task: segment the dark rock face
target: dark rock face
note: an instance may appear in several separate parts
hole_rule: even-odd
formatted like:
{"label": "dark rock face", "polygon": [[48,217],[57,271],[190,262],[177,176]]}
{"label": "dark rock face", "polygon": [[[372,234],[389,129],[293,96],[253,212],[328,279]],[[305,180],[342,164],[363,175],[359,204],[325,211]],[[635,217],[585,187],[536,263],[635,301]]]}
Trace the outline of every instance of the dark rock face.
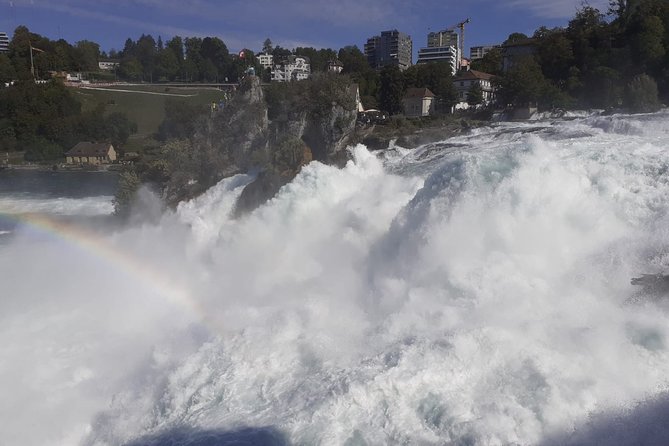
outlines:
{"label": "dark rock face", "polygon": [[312,150],[313,155],[316,160],[324,162],[329,162],[336,157],[337,153],[345,149],[350,137],[353,133],[355,129],[356,111],[343,109],[345,108],[335,103],[326,115],[318,118],[313,118],[308,121],[303,133],[302,138]]}
{"label": "dark rock face", "polygon": [[256,180],[246,186],[239,197],[235,207],[235,218],[248,213],[272,199],[279,189],[289,182],[293,178],[286,176],[281,176],[277,171],[270,170],[259,174]]}
{"label": "dark rock face", "polygon": [[[313,159],[326,163],[339,162],[354,133],[356,117],[355,98],[351,98],[351,85],[342,77],[317,76],[310,80],[271,86],[272,97],[267,99],[258,77],[250,76],[244,79],[235,95],[224,108],[201,120],[196,127],[196,133],[190,140],[165,145],[171,167],[170,178],[165,187],[165,196],[172,202],[193,197],[230,175],[256,169],[262,172],[243,192],[236,208],[236,215],[241,215],[254,209],[274,196],[279,189],[294,178],[303,166]],[[268,117],[272,108],[272,120]]]}

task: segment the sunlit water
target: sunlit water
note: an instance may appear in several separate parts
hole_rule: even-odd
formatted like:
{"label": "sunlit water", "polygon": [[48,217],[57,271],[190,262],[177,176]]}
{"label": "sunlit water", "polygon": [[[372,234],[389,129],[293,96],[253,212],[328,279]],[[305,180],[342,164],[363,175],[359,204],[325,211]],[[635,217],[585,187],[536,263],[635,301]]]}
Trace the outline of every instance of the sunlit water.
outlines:
{"label": "sunlit water", "polygon": [[[149,223],[96,231],[62,228],[41,231],[27,223],[16,225],[10,242],[0,246],[0,444],[51,445],[190,444],[314,444],[331,445],[442,444],[493,445],[522,444],[663,444],[668,437],[669,307],[661,296],[640,297],[629,280],[640,273],[669,272],[669,113],[502,124],[411,151],[398,147],[375,156],[361,146],[352,149],[355,159],[342,169],[312,163],[270,203],[237,221],[229,213],[249,176],[226,179],[202,196]],[[19,213],[21,204],[0,211]]]}

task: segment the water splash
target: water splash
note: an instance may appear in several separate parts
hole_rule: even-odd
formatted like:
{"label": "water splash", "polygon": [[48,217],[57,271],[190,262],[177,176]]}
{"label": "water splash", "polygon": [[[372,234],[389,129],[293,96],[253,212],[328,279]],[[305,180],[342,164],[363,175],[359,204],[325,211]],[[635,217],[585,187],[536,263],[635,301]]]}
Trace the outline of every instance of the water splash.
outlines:
{"label": "water splash", "polygon": [[[655,273],[667,267],[669,178],[666,167],[666,115],[645,116],[644,134],[605,132],[589,117],[549,123],[502,124],[412,151],[398,150],[380,160],[360,146],[353,149],[355,159],[342,169],[312,163],[269,203],[239,221],[230,218],[234,200],[249,177],[228,178],[201,197],[163,215],[159,223],[147,223],[110,234],[110,242],[182,283],[207,315],[183,313],[149,289],[118,281],[113,272],[101,272],[72,255],[64,266],[62,244],[35,245],[21,239],[0,250],[0,269],[8,294],[0,305],[0,328],[3,394],[0,417],[16,419],[16,424],[2,428],[3,438],[22,444],[125,444],[144,438],[201,438],[212,432],[280,432],[281,441],[302,444],[533,444],[566,441],[563,433],[577,430],[583,439],[600,430],[585,423],[593,414],[633,407],[648,398],[661,398],[669,371],[667,307],[664,302],[625,305],[634,290],[628,280],[641,272]],[[9,283],[8,277],[26,277],[26,265],[40,272],[35,279]],[[27,427],[48,414],[55,420],[34,430]],[[618,116],[630,122],[641,118]]]}

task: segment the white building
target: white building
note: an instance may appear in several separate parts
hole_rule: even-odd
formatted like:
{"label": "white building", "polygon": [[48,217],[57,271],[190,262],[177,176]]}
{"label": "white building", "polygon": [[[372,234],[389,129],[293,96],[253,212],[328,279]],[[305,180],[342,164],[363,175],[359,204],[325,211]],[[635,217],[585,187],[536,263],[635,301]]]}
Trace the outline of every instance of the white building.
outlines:
{"label": "white building", "polygon": [[9,46],[10,40],[7,34],[3,32],[0,32],[0,53],[5,53],[9,51]]}
{"label": "white building", "polygon": [[98,62],[99,68],[100,70],[107,71],[112,71],[119,67],[120,63],[118,61],[114,60],[101,60]]}
{"label": "white building", "polygon": [[289,56],[288,59],[280,63],[273,64],[272,73],[271,81],[284,82],[295,80],[303,80],[309,78],[311,74],[310,64],[308,59],[306,57],[298,56]]}
{"label": "white building", "polygon": [[459,103],[455,108],[468,108],[467,99],[468,92],[469,92],[473,85],[477,84],[481,87],[483,99],[483,105],[486,105],[490,103],[494,100],[494,87],[492,80],[494,76],[490,74],[474,70],[470,70],[466,71],[462,71],[454,80],[454,85],[458,94]]}
{"label": "white building", "polygon": [[262,66],[263,70],[267,69],[268,68],[272,68],[273,64],[273,55],[271,54],[263,53],[256,56],[260,65]]}
{"label": "white building", "polygon": [[500,48],[500,45],[486,45],[482,46],[474,46],[470,48],[470,58],[472,61],[482,59],[487,53],[496,48]]}
{"label": "white building", "polygon": [[328,62],[328,67],[327,67],[329,72],[333,72],[338,74],[342,72],[344,67],[342,63],[338,60],[331,60],[329,61]]}
{"label": "white building", "polygon": [[409,88],[406,93],[402,101],[404,110],[404,114],[408,117],[419,117],[428,116],[434,113],[435,100],[435,96],[428,88]]}
{"label": "white building", "polygon": [[66,81],[71,82],[81,82],[83,81],[83,77],[82,73],[78,72],[74,73],[67,73],[66,77]]}
{"label": "white building", "polygon": [[452,46],[447,46],[443,47],[428,47],[419,49],[417,64],[422,64],[432,62],[447,62],[450,66],[452,75],[456,74],[458,67],[458,51],[456,47]]}

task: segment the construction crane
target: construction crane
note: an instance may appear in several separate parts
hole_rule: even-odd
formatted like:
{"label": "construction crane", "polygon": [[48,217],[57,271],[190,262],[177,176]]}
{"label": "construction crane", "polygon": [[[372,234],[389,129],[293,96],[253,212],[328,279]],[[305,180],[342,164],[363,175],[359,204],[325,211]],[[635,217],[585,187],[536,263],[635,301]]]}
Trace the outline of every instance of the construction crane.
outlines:
{"label": "construction crane", "polygon": [[471,22],[470,18],[468,18],[456,25],[457,29],[458,27],[460,31],[460,65],[462,65],[462,59],[464,58],[463,53],[464,55],[465,25]]}
{"label": "construction crane", "polygon": [[453,32],[456,28],[460,30],[459,47],[458,46],[459,55],[458,66],[461,66],[464,52],[465,25],[471,22],[471,18],[467,18],[460,22],[448,27],[443,31]]}

